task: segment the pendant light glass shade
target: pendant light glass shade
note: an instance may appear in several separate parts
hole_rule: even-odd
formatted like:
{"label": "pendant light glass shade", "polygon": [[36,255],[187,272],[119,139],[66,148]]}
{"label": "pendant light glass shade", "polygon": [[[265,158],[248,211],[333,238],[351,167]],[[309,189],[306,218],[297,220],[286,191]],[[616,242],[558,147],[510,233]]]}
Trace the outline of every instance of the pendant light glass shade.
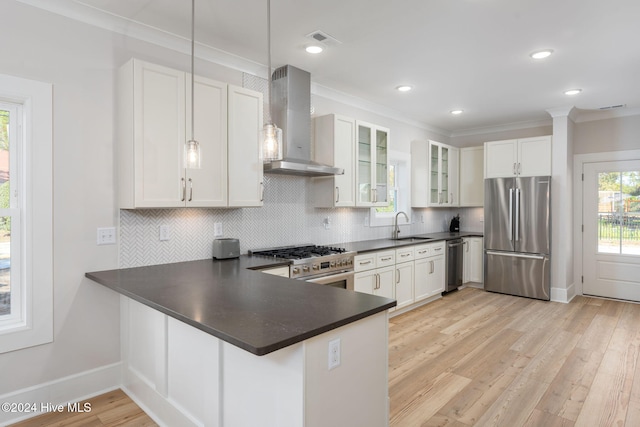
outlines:
{"label": "pendant light glass shade", "polygon": [[192,18],[191,51],[191,139],[186,142],[184,148],[184,167],[190,169],[200,169],[201,165],[201,151],[199,142],[195,140],[194,133],[195,110],[194,109],[194,89],[195,83],[194,70],[195,48],[195,0],[192,0]]}
{"label": "pendant light glass shade", "polygon": [[271,35],[270,0],[267,0],[267,29],[268,59],[268,97],[267,120],[261,133],[262,149],[263,159],[264,163],[282,159],[282,130],[277,127],[273,122],[271,117],[272,103],[272,84],[271,51]]}
{"label": "pendant light glass shade", "polygon": [[184,155],[185,163],[185,168],[192,169],[200,169],[201,165],[201,152],[200,145],[197,140],[190,139],[192,140],[187,141],[185,145]]}
{"label": "pendant light glass shade", "polygon": [[261,138],[263,142],[263,159],[265,162],[269,162],[282,159],[282,130],[272,123],[266,123],[263,128]]}

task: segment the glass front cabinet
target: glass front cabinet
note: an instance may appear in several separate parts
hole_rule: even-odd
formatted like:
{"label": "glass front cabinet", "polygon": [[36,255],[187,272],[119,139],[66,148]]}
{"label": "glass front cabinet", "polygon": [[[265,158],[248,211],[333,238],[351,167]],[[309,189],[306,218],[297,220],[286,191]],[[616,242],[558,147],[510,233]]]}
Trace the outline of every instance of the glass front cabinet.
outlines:
{"label": "glass front cabinet", "polygon": [[429,165],[429,181],[428,185],[429,191],[429,206],[457,206],[459,202],[458,199],[458,162],[459,150],[454,147],[434,141],[429,141],[428,161]]}
{"label": "glass front cabinet", "polygon": [[387,206],[389,202],[388,191],[388,157],[389,129],[384,128],[368,123],[357,121],[357,147],[356,154],[357,176],[356,189],[357,193],[356,206],[368,207],[383,206]]}

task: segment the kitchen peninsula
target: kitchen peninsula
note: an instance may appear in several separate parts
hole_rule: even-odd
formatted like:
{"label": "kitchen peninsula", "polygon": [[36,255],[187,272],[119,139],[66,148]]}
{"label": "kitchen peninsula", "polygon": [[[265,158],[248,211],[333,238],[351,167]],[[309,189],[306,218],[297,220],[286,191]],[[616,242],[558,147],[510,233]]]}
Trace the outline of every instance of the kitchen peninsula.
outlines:
{"label": "kitchen peninsula", "polygon": [[[385,426],[388,421],[387,348],[388,309],[396,305],[394,300],[261,273],[251,269],[278,265],[278,261],[257,257],[242,256],[231,260],[206,260],[88,273],[87,277],[121,294],[121,344],[124,388],[147,412],[167,425],[256,426],[308,426],[343,425],[346,418],[354,425]],[[329,344],[339,346],[338,365],[329,369]]]}

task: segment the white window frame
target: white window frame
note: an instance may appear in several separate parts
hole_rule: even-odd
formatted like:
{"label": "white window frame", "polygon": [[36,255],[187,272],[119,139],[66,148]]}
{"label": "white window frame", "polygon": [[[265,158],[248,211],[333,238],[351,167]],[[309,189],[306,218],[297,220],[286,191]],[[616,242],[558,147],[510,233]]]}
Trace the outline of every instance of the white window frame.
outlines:
{"label": "white window frame", "polygon": [[401,173],[399,175],[396,169],[396,184],[395,188],[397,197],[396,211],[380,213],[374,207],[370,209],[370,220],[369,222],[371,227],[386,226],[392,227],[397,213],[397,212],[402,211],[406,213],[410,221],[406,223],[403,216],[399,221],[400,225],[411,224],[411,158],[409,153],[389,150],[389,158],[388,163],[398,165]]}
{"label": "white window frame", "polygon": [[[21,140],[20,165],[12,166],[12,176],[19,172],[22,209],[20,213],[20,224],[16,224],[21,230],[20,248],[18,258],[20,278],[19,283],[15,283],[12,276],[12,292],[19,286],[21,294],[19,319],[12,319],[11,324],[3,324],[0,330],[0,354],[53,341],[53,255],[52,182],[53,100],[51,84],[0,74],[0,101],[21,106],[20,118],[22,125],[17,136]],[[14,272],[13,259],[14,246],[12,246],[12,273]]]}

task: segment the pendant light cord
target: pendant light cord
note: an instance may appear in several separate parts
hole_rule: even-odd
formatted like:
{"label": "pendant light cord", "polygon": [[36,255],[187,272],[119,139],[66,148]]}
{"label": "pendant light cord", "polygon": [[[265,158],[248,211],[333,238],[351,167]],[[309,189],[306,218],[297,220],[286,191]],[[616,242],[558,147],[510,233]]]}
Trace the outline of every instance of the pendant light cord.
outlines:
{"label": "pendant light cord", "polygon": [[268,103],[267,120],[267,124],[272,124],[271,110],[272,100],[271,88],[272,84],[271,65],[271,6],[270,8],[271,1],[267,0],[267,26],[268,58]]}
{"label": "pendant light cord", "polygon": [[191,141],[195,140],[194,135],[194,72],[195,39],[195,0],[192,0],[192,17],[191,40]]}

